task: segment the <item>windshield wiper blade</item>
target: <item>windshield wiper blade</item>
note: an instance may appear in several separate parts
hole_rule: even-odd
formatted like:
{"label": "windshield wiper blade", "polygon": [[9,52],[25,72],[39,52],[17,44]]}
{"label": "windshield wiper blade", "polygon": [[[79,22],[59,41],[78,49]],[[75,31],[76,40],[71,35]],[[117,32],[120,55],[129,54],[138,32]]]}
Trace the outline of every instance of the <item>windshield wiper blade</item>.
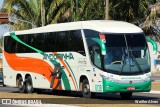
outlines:
{"label": "windshield wiper blade", "polygon": [[125,59],[127,55],[126,55],[124,50],[123,49],[122,47],[122,53],[123,51],[122,57],[122,61],[120,67],[121,69],[119,73],[120,75],[122,73],[125,63],[126,65],[126,60]]}

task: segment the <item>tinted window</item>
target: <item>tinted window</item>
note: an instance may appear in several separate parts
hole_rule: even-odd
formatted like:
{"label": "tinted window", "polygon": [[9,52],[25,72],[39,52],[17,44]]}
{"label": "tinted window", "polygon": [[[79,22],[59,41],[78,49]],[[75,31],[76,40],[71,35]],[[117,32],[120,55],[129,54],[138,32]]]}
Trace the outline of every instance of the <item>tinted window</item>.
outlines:
{"label": "tinted window", "polygon": [[73,30],[75,31],[70,31],[69,45],[69,49],[70,51],[74,51],[82,54],[85,55],[85,52],[83,43],[83,39],[81,33],[81,31],[79,30]]}
{"label": "tinted window", "polygon": [[44,51],[47,52],[55,52],[57,50],[56,43],[56,33],[54,32],[48,32],[50,33],[45,33],[44,36],[44,46],[45,44],[44,48],[45,47]]}
{"label": "tinted window", "polygon": [[56,45],[57,49],[55,49],[59,52],[63,52],[68,51],[68,46],[69,36],[69,32],[65,31],[67,32],[57,32],[56,39]]}
{"label": "tinted window", "polygon": [[145,47],[146,45],[146,41],[144,35],[145,34],[126,34],[126,36],[127,42],[129,47]]}
{"label": "tinted window", "polygon": [[[80,30],[73,30],[73,31],[55,32],[40,33],[34,34],[18,35],[18,38],[25,43],[31,46],[44,52],[62,52],[73,51],[78,52],[84,55],[85,53],[82,36]],[[20,43],[15,40],[10,36],[6,36],[4,39],[5,51],[7,51],[9,53],[33,53],[36,52],[32,49]]]}
{"label": "tinted window", "polygon": [[30,35],[32,38],[31,42],[31,46],[33,46],[35,48],[43,51],[44,49],[44,34],[42,33],[37,33],[39,34]]}
{"label": "tinted window", "polygon": [[125,47],[126,46],[125,39],[124,35],[122,34],[105,34],[106,42],[106,47]]}
{"label": "tinted window", "polygon": [[85,37],[87,41],[88,47],[89,48],[94,45],[92,44],[96,44],[95,43],[91,38],[99,38],[99,32],[92,30],[85,29],[84,31]]}
{"label": "tinted window", "polygon": [[88,29],[84,30],[84,32],[86,39],[89,51],[90,56],[91,58],[91,62],[92,60],[93,64],[99,68],[103,67],[102,66],[101,61],[101,55],[100,50],[101,52],[99,45],[98,46],[97,42],[93,41],[92,38],[99,38],[99,32],[93,30],[89,30]]}
{"label": "tinted window", "polygon": [[4,48],[6,52],[11,53],[11,48],[12,44],[11,46],[12,42],[11,44],[11,38],[7,36],[5,37],[4,38]]}

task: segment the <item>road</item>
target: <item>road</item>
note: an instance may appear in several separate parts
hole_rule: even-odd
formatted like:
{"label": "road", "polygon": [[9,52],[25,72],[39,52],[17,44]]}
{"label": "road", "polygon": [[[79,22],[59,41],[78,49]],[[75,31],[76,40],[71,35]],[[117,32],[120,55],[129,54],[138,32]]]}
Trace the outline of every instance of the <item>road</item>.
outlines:
{"label": "road", "polygon": [[[129,100],[122,100],[120,96],[118,95],[120,94],[97,94],[95,98],[93,99],[88,99],[82,98],[81,94],[76,92],[73,92],[69,94],[67,94],[63,92],[57,92],[59,93],[55,92],[57,93],[52,93],[52,95],[66,96],[70,97],[66,99],[67,98],[61,99],[63,98],[59,99],[56,99],[56,97],[53,101],[53,99],[48,99],[43,102],[47,103],[53,103],[62,104],[63,101],[63,104],[131,104],[129,103],[134,104],[136,99],[138,101],[144,101],[142,100],[146,101],[150,100],[157,101],[158,99],[159,103],[158,106],[160,103],[160,94],[144,93],[134,93],[131,99]],[[6,87],[0,86],[0,92],[11,92],[18,93],[18,92],[17,88]],[[44,91],[43,94],[51,94],[51,91]],[[43,99],[41,100],[43,101]]]}
{"label": "road", "polygon": [[1,84],[0,87],[0,92],[14,92],[19,90],[17,88],[7,87],[3,87]]}

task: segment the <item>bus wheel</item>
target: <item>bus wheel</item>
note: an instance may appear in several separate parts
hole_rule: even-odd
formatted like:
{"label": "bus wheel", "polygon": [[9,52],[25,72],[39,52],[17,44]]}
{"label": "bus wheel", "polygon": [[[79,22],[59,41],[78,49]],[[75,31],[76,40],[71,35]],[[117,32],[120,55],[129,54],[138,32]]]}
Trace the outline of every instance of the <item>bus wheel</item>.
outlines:
{"label": "bus wheel", "polygon": [[17,82],[19,93],[24,93],[25,91],[25,85],[21,76],[17,81]]}
{"label": "bus wheel", "polygon": [[90,87],[89,83],[87,79],[84,79],[82,83],[82,94],[84,98],[90,98],[95,96],[95,93],[91,93],[90,91]]}
{"label": "bus wheel", "polygon": [[26,92],[29,93],[33,93],[33,87],[32,80],[30,76],[28,76],[26,80]]}
{"label": "bus wheel", "polygon": [[121,98],[124,99],[130,99],[132,95],[132,92],[127,92],[125,93],[120,93]]}

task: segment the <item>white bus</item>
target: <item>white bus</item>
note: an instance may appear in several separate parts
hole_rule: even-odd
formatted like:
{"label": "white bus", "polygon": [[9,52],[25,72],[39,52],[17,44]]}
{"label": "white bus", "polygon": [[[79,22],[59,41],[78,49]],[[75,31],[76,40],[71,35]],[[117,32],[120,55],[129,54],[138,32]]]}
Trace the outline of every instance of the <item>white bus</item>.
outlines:
{"label": "white bus", "polygon": [[95,95],[95,93],[120,93],[122,98],[130,98],[133,92],[147,92],[151,90],[151,85],[150,58],[147,43],[143,31],[138,27],[132,24],[126,22],[116,21],[110,21],[97,20],[93,21],[84,21],[55,24],[33,29],[28,30],[8,32],[4,34],[3,41],[3,64],[4,84],[8,86],[18,87],[20,93],[25,93],[23,92],[31,93],[35,90],[40,89],[65,90],[72,91],[81,91],[84,97],[89,98]]}

